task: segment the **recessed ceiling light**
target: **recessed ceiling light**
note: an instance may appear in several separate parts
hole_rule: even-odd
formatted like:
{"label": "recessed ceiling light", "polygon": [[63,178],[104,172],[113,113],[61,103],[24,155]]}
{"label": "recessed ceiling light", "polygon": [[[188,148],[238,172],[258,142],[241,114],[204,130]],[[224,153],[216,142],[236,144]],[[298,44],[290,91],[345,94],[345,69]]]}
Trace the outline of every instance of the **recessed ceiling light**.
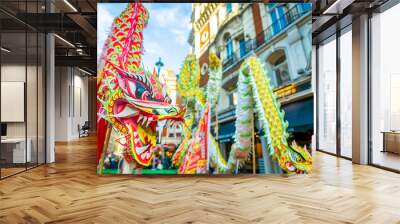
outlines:
{"label": "recessed ceiling light", "polygon": [[6,48],[2,47],[0,48],[2,52],[3,51],[7,53],[10,53],[12,51]]}
{"label": "recessed ceiling light", "polygon": [[355,1],[353,0],[337,0],[333,2],[328,8],[324,10],[322,14],[326,15],[330,14],[334,14],[338,15],[339,14],[343,14],[343,10],[353,3]]}
{"label": "recessed ceiling light", "polygon": [[56,34],[53,35],[68,45],[74,48],[75,48],[75,45],[74,45],[70,42],[60,36]]}
{"label": "recessed ceiling light", "polygon": [[324,11],[322,14],[327,14],[332,12],[329,12],[333,9],[336,9],[337,6],[340,1],[341,0],[337,0],[326,9]]}
{"label": "recessed ceiling light", "polygon": [[68,0],[64,0],[64,1],[73,11],[78,12],[78,11]]}
{"label": "recessed ceiling light", "polygon": [[79,70],[84,73],[91,76],[92,74],[89,72],[78,67],[78,71]]}

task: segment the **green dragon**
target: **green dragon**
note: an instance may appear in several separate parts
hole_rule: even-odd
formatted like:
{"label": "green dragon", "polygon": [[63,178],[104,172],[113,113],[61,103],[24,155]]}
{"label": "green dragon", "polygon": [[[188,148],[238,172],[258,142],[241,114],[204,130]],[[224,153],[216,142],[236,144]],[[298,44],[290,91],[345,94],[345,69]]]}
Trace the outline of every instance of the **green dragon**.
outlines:
{"label": "green dragon", "polygon": [[[264,153],[268,153],[279,165],[284,172],[289,174],[298,173],[310,173],[312,168],[312,158],[307,149],[299,146],[294,142],[289,145],[287,140],[289,136],[287,131],[288,123],[284,118],[284,113],[281,108],[271,87],[269,79],[262,65],[255,56],[251,56],[241,65],[237,87],[238,103],[236,109],[236,124],[235,142],[229,155],[228,162],[224,159],[216,142],[213,136],[208,132],[209,138],[210,166],[218,170],[219,173],[233,173],[235,169],[243,165],[245,161],[249,158],[252,150],[254,113],[256,113],[259,121],[261,122],[264,135],[259,137],[265,138],[267,143]],[[183,154],[187,151],[188,144],[183,144],[182,148],[175,156],[175,163],[179,165],[181,161],[177,158],[183,158]],[[215,73],[222,72],[216,66],[212,66],[213,71],[209,74],[214,74],[217,78],[221,76]],[[215,100],[215,96],[207,98]],[[214,85],[219,81],[210,83]],[[212,89],[216,89],[213,85]]]}

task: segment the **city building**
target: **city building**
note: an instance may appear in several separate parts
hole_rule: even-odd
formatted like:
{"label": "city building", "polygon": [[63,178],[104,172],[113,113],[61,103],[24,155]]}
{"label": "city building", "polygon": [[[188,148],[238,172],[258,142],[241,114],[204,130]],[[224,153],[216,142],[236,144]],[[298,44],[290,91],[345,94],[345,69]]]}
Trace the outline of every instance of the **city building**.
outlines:
{"label": "city building", "polygon": [[177,77],[176,72],[171,69],[162,69],[160,73],[160,81],[165,85],[167,93],[172,102],[172,104],[176,105],[177,103],[177,99],[179,98],[177,90]]}
{"label": "city building", "polygon": [[[221,58],[223,75],[222,86],[217,110],[218,114],[218,141],[226,157],[229,153],[235,131],[235,108],[237,103],[236,88],[240,65],[249,55],[256,55],[264,64],[278,99],[282,106],[289,124],[288,131],[304,144],[310,144],[313,131],[313,94],[311,86],[311,34],[312,30],[311,21],[311,4],[307,3],[303,4],[295,3],[280,4],[248,3],[227,3],[223,4],[211,3],[194,3],[192,9],[192,29],[188,40],[192,47],[192,51],[199,59],[201,70],[201,86],[206,86],[208,78],[208,58],[210,53],[214,53]],[[212,124],[215,128],[216,117],[214,116]]]}
{"label": "city building", "polygon": [[[157,130],[159,138],[159,143],[173,146],[176,148],[179,145],[183,138],[182,133],[183,130],[181,126],[173,125],[163,124],[158,125]],[[180,104],[182,101],[177,90],[177,77],[176,72],[171,69],[163,69],[160,73],[160,82],[164,85],[168,95],[174,105]]]}

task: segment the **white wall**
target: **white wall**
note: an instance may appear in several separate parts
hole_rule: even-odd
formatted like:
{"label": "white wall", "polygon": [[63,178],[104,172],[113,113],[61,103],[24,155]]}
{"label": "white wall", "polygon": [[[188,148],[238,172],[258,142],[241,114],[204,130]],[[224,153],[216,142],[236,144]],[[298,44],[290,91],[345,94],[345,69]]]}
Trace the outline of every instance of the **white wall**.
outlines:
{"label": "white wall", "polygon": [[[44,122],[44,91],[43,86],[44,86],[42,68],[36,66],[21,64],[3,64],[1,67],[1,82],[24,82],[26,85],[26,109],[23,105],[20,112],[25,113],[26,110],[26,120],[21,122],[6,122],[7,126],[7,138],[25,138],[25,134],[29,140],[31,151],[32,160],[30,161],[36,162],[36,158],[39,158],[40,163],[44,163]],[[14,113],[8,108],[0,108],[8,113]],[[20,94],[24,94],[24,90],[20,90]],[[36,156],[38,152],[40,156]],[[8,97],[3,95],[2,97]]]}
{"label": "white wall", "polygon": [[69,114],[68,108],[69,106],[68,102],[69,98],[69,78],[68,74],[69,70],[67,67],[56,67],[55,72],[55,87],[56,85],[55,92],[55,127],[56,125],[55,132],[55,141],[66,141],[68,138],[68,125],[67,125]]}
{"label": "white wall", "polygon": [[[12,81],[25,82],[26,70],[27,69],[29,75],[31,73],[33,69],[37,69],[32,66],[25,67],[25,63],[24,65],[12,64],[6,64],[1,66],[1,81]],[[25,137],[25,122],[7,122],[7,137]],[[28,102],[32,102],[31,98],[36,96],[36,88],[35,91],[31,93],[27,93],[28,98]],[[33,118],[28,114],[27,114],[29,122]],[[1,108],[1,110],[5,110],[8,108]],[[36,119],[36,115],[35,113],[35,117]]]}
{"label": "white wall", "polygon": [[[253,16],[252,11],[252,7],[250,6],[243,12],[242,17],[244,19],[242,19],[244,35],[246,37],[247,35],[250,39],[254,39],[256,36],[256,35]],[[256,4],[258,3],[254,3],[252,4]],[[264,21],[263,24],[265,23]],[[260,7],[262,7],[261,5]]]}
{"label": "white wall", "polygon": [[[12,64],[1,65],[1,81],[12,81],[25,82],[26,68],[24,63],[24,65]],[[23,122],[10,122],[12,123],[7,123],[7,137],[25,137],[25,123]],[[1,110],[5,110],[8,108],[1,108]],[[32,69],[28,67],[28,70]]]}
{"label": "white wall", "polygon": [[[21,65],[17,64],[6,64],[1,66],[1,81],[12,81],[25,82],[26,69],[25,64]],[[25,137],[25,133],[26,123],[24,122],[7,122],[7,137],[10,138],[23,138]],[[7,108],[1,108],[1,110],[7,110]],[[30,70],[30,68],[27,69]]]}
{"label": "white wall", "polygon": [[86,120],[88,122],[88,78],[81,72],[78,69],[70,67],[56,67],[56,76],[55,107],[55,117],[56,121],[55,124],[56,128],[55,137],[55,141],[67,141],[79,138],[78,128],[78,124],[82,126]]}
{"label": "white wall", "polygon": [[260,3],[260,14],[263,22],[262,23],[263,30],[265,30],[272,24],[271,17],[268,11],[267,6],[268,3]]}
{"label": "white wall", "polygon": [[220,93],[220,94],[217,106],[218,111],[222,111],[226,110],[229,106],[229,94],[225,89],[221,88]]}
{"label": "white wall", "polygon": [[[78,70],[75,70],[74,81],[75,90],[73,94],[75,94],[74,97],[75,108],[74,106],[75,113],[73,117],[72,124],[72,136],[73,138],[77,138],[79,134],[78,131],[78,127],[77,129],[78,124],[82,126],[86,120],[87,122],[88,120],[88,77],[84,76],[81,75],[83,75],[80,71],[77,75],[76,72]],[[80,90],[80,98],[79,95],[78,90],[79,92]],[[79,103],[80,105],[81,108],[79,108]]]}

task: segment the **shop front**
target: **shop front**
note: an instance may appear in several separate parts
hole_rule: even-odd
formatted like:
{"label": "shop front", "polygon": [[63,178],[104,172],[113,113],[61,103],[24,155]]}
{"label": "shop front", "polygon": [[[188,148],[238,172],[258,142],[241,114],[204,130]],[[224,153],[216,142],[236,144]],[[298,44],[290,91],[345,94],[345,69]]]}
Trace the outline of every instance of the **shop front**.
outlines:
{"label": "shop front", "polygon": [[285,117],[289,124],[287,131],[291,134],[291,139],[295,139],[299,145],[307,145],[308,148],[310,148],[311,138],[313,134],[313,97],[298,101],[282,106],[283,110],[285,113]]}
{"label": "shop front", "polygon": [[235,125],[235,119],[224,123],[220,123],[218,127],[218,135],[214,135],[219,137],[215,140],[217,140],[222,153],[224,158],[227,160],[229,156],[229,154],[231,150],[232,145],[234,142],[234,135],[236,130]]}

